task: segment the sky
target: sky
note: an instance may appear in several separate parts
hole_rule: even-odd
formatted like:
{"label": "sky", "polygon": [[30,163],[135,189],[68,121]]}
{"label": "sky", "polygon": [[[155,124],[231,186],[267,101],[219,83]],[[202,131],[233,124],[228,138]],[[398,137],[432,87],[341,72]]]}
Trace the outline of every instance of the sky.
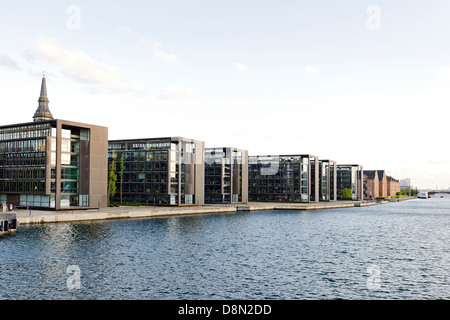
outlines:
{"label": "sky", "polygon": [[50,110],[55,118],[108,126],[110,140],[178,136],[204,141],[206,147],[234,147],[248,150],[250,155],[311,154],[343,164],[361,164],[365,170],[384,170],[396,179],[410,178],[413,186],[420,188],[450,188],[450,150],[445,145],[448,129],[448,108],[450,104],[450,1],[418,1],[350,0],[346,1],[182,0],[148,1],[34,1],[22,0],[3,3],[0,13],[0,83],[2,110],[0,125],[31,121],[37,107],[43,71],[46,75]]}

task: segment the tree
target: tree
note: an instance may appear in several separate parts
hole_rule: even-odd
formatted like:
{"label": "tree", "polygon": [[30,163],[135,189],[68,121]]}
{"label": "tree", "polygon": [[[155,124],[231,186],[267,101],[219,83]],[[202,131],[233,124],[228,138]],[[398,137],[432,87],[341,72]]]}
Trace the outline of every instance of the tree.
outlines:
{"label": "tree", "polygon": [[347,200],[351,199],[352,197],[352,190],[350,189],[346,188],[342,190],[342,199]]}
{"label": "tree", "polygon": [[120,185],[120,192],[119,190],[120,196],[120,204],[122,204],[123,185],[123,181],[124,163],[124,153],[121,153],[119,164],[119,168],[118,172]]}
{"label": "tree", "polygon": [[116,194],[116,184],[117,176],[115,172],[116,168],[116,164],[114,159],[109,163],[108,170],[108,205],[110,201],[110,198]]}

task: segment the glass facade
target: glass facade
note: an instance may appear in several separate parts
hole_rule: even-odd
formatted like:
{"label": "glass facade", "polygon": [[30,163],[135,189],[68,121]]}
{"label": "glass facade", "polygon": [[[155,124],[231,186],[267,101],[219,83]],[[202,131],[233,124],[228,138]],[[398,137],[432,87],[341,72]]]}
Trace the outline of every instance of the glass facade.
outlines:
{"label": "glass facade", "polygon": [[[11,203],[17,206],[24,206],[51,208],[63,207],[85,207],[89,205],[88,194],[80,195],[80,141],[89,141],[89,129],[61,125],[61,135],[57,136],[57,120],[48,121],[5,127],[0,128],[0,196],[3,203]],[[59,203],[57,204],[57,193],[59,197]]]}
{"label": "glass facade", "polygon": [[200,142],[181,138],[162,138],[158,139],[124,140],[109,141],[108,161],[116,161],[116,172],[119,178],[119,165],[122,154],[124,158],[123,175],[123,181],[116,180],[116,193],[110,200],[119,203],[122,195],[122,202],[129,202],[147,205],[187,205],[202,204],[196,202],[196,167],[197,151],[203,153],[203,148]]}
{"label": "glass facade", "polygon": [[46,137],[51,135],[52,131],[52,123],[39,123],[37,124],[26,124],[0,128],[0,197],[2,204],[6,204],[11,203],[17,206],[30,203],[30,205],[40,207],[50,207],[50,197],[45,195],[46,187],[46,169],[47,141]]}
{"label": "glass facade", "polygon": [[27,193],[36,194],[45,192],[46,147],[46,136],[51,135],[51,124],[47,123],[43,124],[36,124],[22,125],[11,127],[6,127],[0,128],[0,193]]}
{"label": "glass facade", "polygon": [[319,197],[318,192],[318,158],[310,155],[286,155],[282,156],[249,156],[249,201],[264,201],[275,202],[279,201],[286,202],[317,202]]}
{"label": "glass facade", "polygon": [[331,160],[319,160],[319,201],[336,201],[337,196],[336,191],[336,162]]}
{"label": "glass facade", "polygon": [[247,202],[248,189],[244,180],[248,173],[248,168],[247,164],[248,160],[247,151],[234,148],[207,148],[205,151],[205,203],[238,203]]}
{"label": "glass facade", "polygon": [[337,165],[337,196],[338,200],[343,200],[343,189],[351,189],[351,200],[363,200],[363,183],[362,179],[363,175],[363,166],[355,164],[353,165]]}

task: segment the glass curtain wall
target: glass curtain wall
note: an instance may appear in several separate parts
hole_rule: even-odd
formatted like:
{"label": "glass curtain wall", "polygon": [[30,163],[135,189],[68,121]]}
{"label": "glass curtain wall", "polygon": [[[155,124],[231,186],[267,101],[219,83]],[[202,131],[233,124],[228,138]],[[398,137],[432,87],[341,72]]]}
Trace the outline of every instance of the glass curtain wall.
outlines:
{"label": "glass curtain wall", "polygon": [[310,195],[310,160],[309,156],[249,156],[249,201],[258,201],[308,202],[312,199],[315,200],[315,196]]}
{"label": "glass curtain wall", "polygon": [[45,195],[46,149],[47,148],[46,137],[51,134],[51,123],[41,123],[37,124],[27,124],[16,126],[0,128],[0,197],[2,204],[6,204],[8,200],[7,194],[16,194],[18,201],[16,205],[28,205],[40,207],[49,207],[49,196]]}
{"label": "glass curtain wall", "polygon": [[361,189],[363,185],[361,179],[363,175],[363,170],[361,165],[337,165],[337,198],[342,201],[343,197],[342,194],[344,189],[351,189],[351,200],[362,200],[363,197]]}
{"label": "glass curtain wall", "polygon": [[164,139],[109,141],[108,160],[116,162],[116,173],[118,173],[120,159],[123,153],[124,158],[123,181],[116,180],[116,194],[110,199],[114,202],[119,202],[122,194],[122,202],[140,203],[146,205],[187,205],[195,203],[194,182],[195,184],[194,167],[195,142],[186,141],[173,141],[169,138]]}
{"label": "glass curtain wall", "polygon": [[205,153],[205,202],[210,203],[236,203],[242,201],[242,193],[243,189],[242,184],[242,164],[244,163],[243,154],[241,150],[233,148],[208,148]]}
{"label": "glass curtain wall", "polygon": [[205,153],[205,203],[219,203],[223,202],[224,198],[223,185],[223,160],[225,157],[225,153],[224,149],[214,148],[216,149],[207,149]]}
{"label": "glass curtain wall", "polygon": [[232,150],[231,153],[232,153],[231,157],[232,165],[232,186],[233,184],[232,197],[231,202],[242,202],[242,193],[243,189],[242,180],[243,171],[242,165],[246,162],[243,158],[244,156],[242,151],[236,150]]}
{"label": "glass curtain wall", "polygon": [[338,200],[336,198],[337,193],[336,192],[336,164],[333,160],[332,162],[331,160],[329,170],[330,168],[330,201],[334,201]]}
{"label": "glass curtain wall", "polygon": [[319,187],[320,191],[319,195],[320,199],[318,200],[323,201],[329,201],[330,199],[329,177],[330,170],[330,166],[329,162],[324,161],[320,161],[320,166],[319,181],[320,185]]}

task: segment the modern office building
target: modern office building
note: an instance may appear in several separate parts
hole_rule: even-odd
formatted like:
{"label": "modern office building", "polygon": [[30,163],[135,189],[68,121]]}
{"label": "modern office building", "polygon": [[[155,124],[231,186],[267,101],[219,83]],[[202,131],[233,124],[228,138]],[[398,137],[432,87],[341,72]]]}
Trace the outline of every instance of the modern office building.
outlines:
{"label": "modern office building", "polygon": [[330,160],[319,160],[319,201],[337,201],[337,168],[336,161]]}
{"label": "modern office building", "polygon": [[205,203],[248,203],[248,151],[235,148],[205,148]]}
{"label": "modern office building", "polygon": [[407,190],[411,189],[411,182],[410,178],[404,178],[406,179],[401,179],[400,182],[400,189],[403,190]]}
{"label": "modern office building", "polygon": [[42,81],[38,107],[31,122],[0,126],[0,203],[24,207],[61,209],[100,208],[107,206],[107,149],[108,129],[104,127],[70,121],[54,119],[48,107],[49,101],[47,95],[46,79],[44,75]]}
{"label": "modern office building", "polygon": [[343,189],[351,189],[351,200],[364,200],[363,179],[364,172],[363,170],[363,166],[358,164],[337,164],[337,200],[343,200]]}
{"label": "modern office building", "polygon": [[116,180],[116,194],[110,199],[114,201],[131,202],[147,205],[168,205],[173,206],[204,205],[204,142],[180,137],[169,137],[164,138],[131,139],[127,140],[111,140],[108,144],[108,161],[116,161],[116,170],[118,174],[120,160],[123,154],[124,161],[123,174],[123,181]]}
{"label": "modern office building", "polygon": [[317,156],[306,154],[301,155],[258,156],[249,156],[249,201],[278,202],[276,201],[289,202],[319,202],[319,160]]}

